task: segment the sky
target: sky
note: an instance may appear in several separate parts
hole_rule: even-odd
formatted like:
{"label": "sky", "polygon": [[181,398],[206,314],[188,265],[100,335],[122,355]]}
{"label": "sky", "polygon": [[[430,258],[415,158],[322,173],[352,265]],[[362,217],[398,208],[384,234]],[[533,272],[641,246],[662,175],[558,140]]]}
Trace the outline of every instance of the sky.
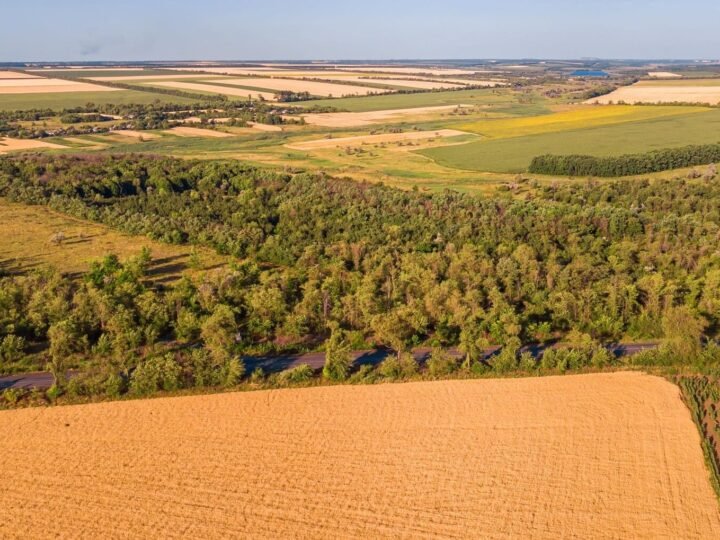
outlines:
{"label": "sky", "polygon": [[0,62],[31,61],[250,60],[472,59],[544,58],[563,59],[590,57],[620,59],[717,59],[720,55],[717,23],[720,19],[720,0],[357,0],[350,2],[323,0],[110,0],[8,0],[0,12]]}

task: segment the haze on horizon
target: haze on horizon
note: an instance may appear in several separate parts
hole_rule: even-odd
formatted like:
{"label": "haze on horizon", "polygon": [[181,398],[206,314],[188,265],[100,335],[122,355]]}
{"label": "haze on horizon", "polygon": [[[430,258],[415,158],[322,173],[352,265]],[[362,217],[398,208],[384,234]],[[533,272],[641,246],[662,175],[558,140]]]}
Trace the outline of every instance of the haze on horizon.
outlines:
{"label": "haze on horizon", "polygon": [[718,56],[716,21],[720,19],[720,3],[713,0],[521,0],[501,3],[487,0],[448,0],[442,4],[425,0],[365,1],[351,4],[321,0],[303,4],[286,0],[208,0],[200,4],[186,0],[171,0],[110,2],[105,0],[66,0],[62,2],[28,0],[10,3],[3,8],[4,29],[0,34],[0,62],[26,61],[239,60],[365,59],[532,58],[568,59],[585,57],[655,59],[712,59]]}

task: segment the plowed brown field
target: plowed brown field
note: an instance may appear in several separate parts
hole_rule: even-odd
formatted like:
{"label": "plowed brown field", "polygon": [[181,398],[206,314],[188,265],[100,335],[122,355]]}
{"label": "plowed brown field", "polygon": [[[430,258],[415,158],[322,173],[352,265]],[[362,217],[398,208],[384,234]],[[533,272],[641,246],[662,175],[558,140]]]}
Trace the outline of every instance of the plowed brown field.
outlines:
{"label": "plowed brown field", "polygon": [[631,373],[523,379],[326,387],[108,403],[80,406],[0,412],[0,469],[3,475],[1,538],[66,538],[380,538],[720,538],[720,516],[701,453],[698,433],[676,387],[660,378]]}

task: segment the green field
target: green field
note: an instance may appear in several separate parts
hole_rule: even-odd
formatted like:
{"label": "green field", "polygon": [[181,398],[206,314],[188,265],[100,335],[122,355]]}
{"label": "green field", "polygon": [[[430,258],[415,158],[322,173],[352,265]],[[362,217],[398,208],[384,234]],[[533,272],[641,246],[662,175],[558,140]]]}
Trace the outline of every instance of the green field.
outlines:
{"label": "green field", "polygon": [[57,110],[68,108],[84,106],[90,102],[97,105],[114,104],[149,104],[158,101],[165,103],[193,103],[197,100],[155,93],[127,90],[119,90],[112,92],[75,92],[24,94],[0,94],[0,110],[52,109]]}
{"label": "green field", "polygon": [[[315,100],[294,103],[291,105],[302,107],[333,107],[337,109],[352,112],[361,112],[449,105],[485,105],[500,106],[505,104],[509,106],[518,104],[518,96],[508,89],[482,89],[480,90],[468,90],[437,92],[427,92],[404,94],[392,94],[376,96]],[[544,106],[544,99],[536,97],[527,105],[535,105],[536,110],[535,114],[541,114],[548,111]]]}
{"label": "green field", "polygon": [[444,166],[467,170],[503,173],[524,172],[534,157],[545,154],[557,154],[562,155],[579,154],[599,156],[607,156],[646,152],[653,150],[697,144],[715,143],[720,142],[720,109],[706,112],[585,129],[579,129],[503,139],[482,141],[461,145],[422,150],[418,152]]}

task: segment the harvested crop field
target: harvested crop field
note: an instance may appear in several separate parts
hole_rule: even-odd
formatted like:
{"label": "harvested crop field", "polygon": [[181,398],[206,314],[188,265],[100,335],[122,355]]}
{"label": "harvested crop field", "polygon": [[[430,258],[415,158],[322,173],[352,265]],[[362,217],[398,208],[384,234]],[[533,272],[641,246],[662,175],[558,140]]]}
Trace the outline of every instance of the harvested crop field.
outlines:
{"label": "harvested crop field", "polygon": [[703,103],[713,105],[720,104],[720,86],[702,85],[693,86],[687,85],[688,81],[682,81],[686,84],[670,85],[663,85],[637,84],[626,87],[622,87],[609,94],[588,101],[588,103],[596,103],[603,104],[624,102],[628,104],[647,103]]}
{"label": "harvested crop field", "polygon": [[180,126],[164,131],[167,133],[183,137],[199,137],[222,138],[233,137],[234,135],[229,133],[208,129]]}
{"label": "harvested crop field", "polygon": [[466,132],[449,129],[441,129],[433,131],[415,131],[400,133],[390,133],[371,135],[365,135],[337,138],[326,138],[308,141],[299,142],[286,145],[290,148],[301,150],[307,150],[339,147],[343,148],[348,146],[402,142],[436,138],[441,138],[454,137],[464,135],[470,135]]}
{"label": "harvested crop field", "polygon": [[121,402],[0,412],[0,465],[6,478],[0,536],[19,538],[74,537],[317,538],[444,537],[491,538],[720,538],[720,515],[701,452],[699,435],[677,387],[662,379],[634,372],[525,379],[324,387]]}
{"label": "harvested crop field", "polygon": [[396,109],[362,112],[322,113],[317,113],[302,115],[307,124],[328,127],[352,127],[395,122],[401,122],[410,117],[414,117],[426,115],[430,115],[447,112],[460,108],[471,108],[471,105],[445,105],[441,106],[423,107],[403,109]]}
{"label": "harvested crop field", "polygon": [[112,132],[114,134],[138,139],[151,140],[156,139],[160,136],[151,132],[131,130],[123,129],[125,130],[116,130]]}
{"label": "harvested crop field", "polygon": [[401,87],[419,89],[447,89],[460,88],[464,86],[463,84],[458,84],[440,80],[434,81],[393,78],[377,78],[366,75],[362,77],[351,77],[343,78],[343,80],[369,84],[375,84]]}
{"label": "harvested crop field", "polygon": [[663,79],[682,78],[682,75],[670,72],[649,72],[647,76],[655,78]]}
{"label": "harvested crop field", "polygon": [[86,83],[58,79],[38,78],[31,78],[29,79],[0,79],[0,94],[14,94],[47,93],[82,92],[93,92],[116,91],[119,89]]}
{"label": "harvested crop field", "polygon": [[206,84],[190,82],[166,81],[152,82],[152,86],[157,86],[187,90],[208,93],[218,94],[233,97],[239,97],[257,99],[261,97],[268,101],[275,100],[275,94],[273,93],[229,87],[230,86],[219,86],[211,84]]}
{"label": "harvested crop field", "polygon": [[0,71],[0,80],[9,79],[31,79],[40,78],[37,76],[23,73],[8,71]]}
{"label": "harvested crop field", "polygon": [[0,154],[8,153],[12,151],[31,150],[46,148],[65,148],[61,145],[47,142],[42,140],[34,139],[21,139],[1,138],[0,136]]}
{"label": "harvested crop field", "polygon": [[336,84],[310,80],[294,79],[250,77],[248,78],[232,78],[223,80],[222,83],[248,87],[279,91],[308,92],[312,95],[323,97],[331,96],[335,97],[339,97],[351,95],[366,95],[383,91],[379,89],[370,87],[341,84]]}
{"label": "harvested crop field", "polygon": [[472,74],[480,72],[488,72],[483,70],[468,70],[447,68],[447,69],[403,67],[393,67],[373,66],[369,67],[349,66],[347,67],[356,71],[369,72],[393,73],[398,74],[422,74],[438,76],[472,75]]}

